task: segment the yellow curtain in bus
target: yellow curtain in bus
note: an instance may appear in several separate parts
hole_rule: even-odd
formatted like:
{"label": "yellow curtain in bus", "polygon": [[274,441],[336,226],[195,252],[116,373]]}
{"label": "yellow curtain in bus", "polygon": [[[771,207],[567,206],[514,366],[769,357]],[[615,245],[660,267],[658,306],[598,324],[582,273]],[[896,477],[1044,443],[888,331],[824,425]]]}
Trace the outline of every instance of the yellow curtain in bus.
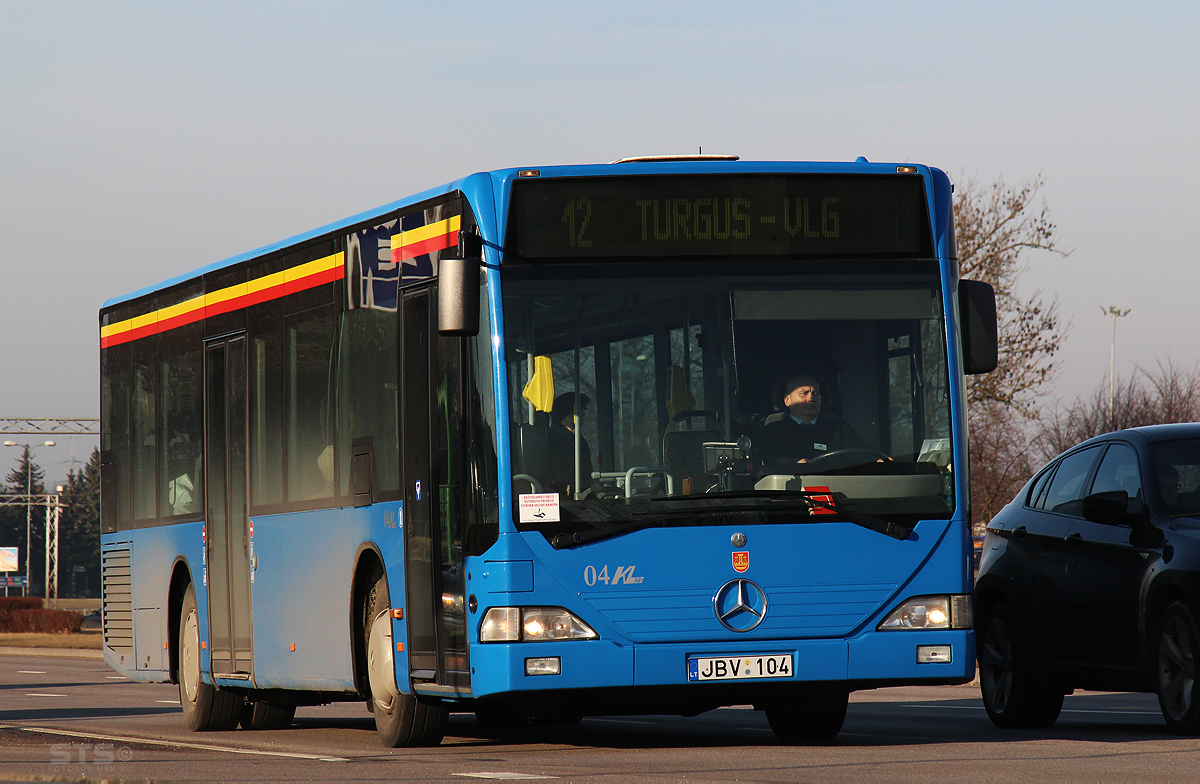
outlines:
{"label": "yellow curtain in bus", "polygon": [[667,376],[667,408],[669,417],[673,417],[681,411],[693,410],[695,406],[695,398],[688,388],[688,381],[684,368],[677,366],[669,366]]}
{"label": "yellow curtain in bus", "polygon": [[555,390],[551,360],[549,356],[536,356],[534,360],[534,372],[523,391],[523,398],[532,404],[536,410],[544,412],[552,411]]}

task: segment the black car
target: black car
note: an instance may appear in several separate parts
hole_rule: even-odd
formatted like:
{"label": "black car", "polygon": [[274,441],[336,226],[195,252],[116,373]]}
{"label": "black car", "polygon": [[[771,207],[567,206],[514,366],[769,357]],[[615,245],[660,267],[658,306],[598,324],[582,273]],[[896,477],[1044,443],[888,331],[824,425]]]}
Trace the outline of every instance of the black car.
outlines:
{"label": "black car", "polygon": [[1142,427],[1106,434],[1081,443],[1049,462],[989,524],[976,585],[977,649],[983,702],[992,721],[999,727],[1047,727],[1057,720],[1065,694],[1077,689],[1156,692],[1169,729],[1180,734],[1200,733],[1200,688],[1196,683],[1200,640],[1200,423]]}

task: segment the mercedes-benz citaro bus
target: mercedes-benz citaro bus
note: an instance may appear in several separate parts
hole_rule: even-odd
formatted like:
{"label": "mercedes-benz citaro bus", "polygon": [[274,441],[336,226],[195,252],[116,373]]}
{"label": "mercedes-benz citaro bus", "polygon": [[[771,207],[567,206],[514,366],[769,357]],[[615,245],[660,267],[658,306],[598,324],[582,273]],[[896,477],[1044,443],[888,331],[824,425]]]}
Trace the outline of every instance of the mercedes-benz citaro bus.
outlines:
{"label": "mercedes-benz citaro bus", "polygon": [[995,298],[989,285],[958,279],[949,179],[940,170],[913,164],[746,162],[731,156],[631,158],[608,164],[509,169],[477,174],[108,301],[100,311],[104,653],[108,665],[135,682],[178,682],[185,720],[193,730],[287,727],[299,706],[364,700],[386,746],[439,744],[450,712],[472,713],[483,723],[567,722],[594,715],[695,714],[727,705],[754,705],[784,742],[832,737],[842,727],[850,691],[886,686],[967,683],[975,671],[964,373],[988,372],[996,363]]}

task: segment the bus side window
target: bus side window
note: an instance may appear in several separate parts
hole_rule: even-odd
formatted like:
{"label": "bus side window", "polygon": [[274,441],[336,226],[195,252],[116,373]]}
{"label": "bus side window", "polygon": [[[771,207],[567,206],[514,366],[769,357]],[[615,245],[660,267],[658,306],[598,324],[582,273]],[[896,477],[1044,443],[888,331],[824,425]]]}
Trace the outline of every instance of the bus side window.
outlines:
{"label": "bus side window", "polygon": [[162,444],[159,455],[160,516],[164,517],[200,513],[204,490],[202,478],[203,464],[202,446],[203,436],[203,355],[198,328],[184,327],[162,334],[160,344],[160,361],[161,419],[159,428]]}
{"label": "bus side window", "polygon": [[284,331],[281,311],[275,304],[265,303],[250,312],[248,322],[250,332],[248,393],[249,415],[250,490],[252,507],[262,507],[284,503],[284,406],[285,390]]}
{"label": "bus side window", "polygon": [[340,370],[338,402],[338,434],[342,464],[339,495],[344,495],[348,488],[352,445],[360,439],[371,438],[373,445],[373,473],[371,484],[376,495],[394,496],[400,489],[399,443],[397,349],[397,311],[364,307],[342,313],[339,356]]}
{"label": "bus side window", "polygon": [[322,307],[288,318],[287,369],[287,474],[288,502],[333,498],[337,465],[333,458],[333,427],[331,406],[333,355],[336,320],[332,307]]}
{"label": "bus side window", "polygon": [[[102,353],[102,422],[101,453],[104,502],[101,506],[102,530],[106,532],[129,529],[130,525],[130,418],[129,414],[131,346],[127,342],[105,349]],[[110,318],[115,322],[127,317],[119,311]]]}
{"label": "bus side window", "polygon": [[133,342],[133,383],[131,405],[132,445],[132,475],[133,519],[138,520],[152,520],[158,517],[156,472],[157,464],[156,423],[158,396],[157,381],[157,356],[158,336],[150,336]]}

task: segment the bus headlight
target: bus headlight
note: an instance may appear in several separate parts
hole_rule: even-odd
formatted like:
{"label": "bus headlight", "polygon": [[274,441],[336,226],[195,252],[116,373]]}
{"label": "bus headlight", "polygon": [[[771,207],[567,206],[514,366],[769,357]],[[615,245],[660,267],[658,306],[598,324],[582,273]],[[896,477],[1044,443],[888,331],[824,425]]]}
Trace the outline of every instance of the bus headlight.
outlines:
{"label": "bus headlight", "polygon": [[945,629],[969,629],[973,627],[973,616],[972,595],[956,595],[926,596],[910,598],[889,614],[878,626],[877,630],[922,630]]}
{"label": "bus headlight", "polygon": [[485,642],[525,642],[597,639],[598,635],[593,629],[572,613],[562,608],[554,607],[493,607],[486,612],[480,627],[480,641]]}

